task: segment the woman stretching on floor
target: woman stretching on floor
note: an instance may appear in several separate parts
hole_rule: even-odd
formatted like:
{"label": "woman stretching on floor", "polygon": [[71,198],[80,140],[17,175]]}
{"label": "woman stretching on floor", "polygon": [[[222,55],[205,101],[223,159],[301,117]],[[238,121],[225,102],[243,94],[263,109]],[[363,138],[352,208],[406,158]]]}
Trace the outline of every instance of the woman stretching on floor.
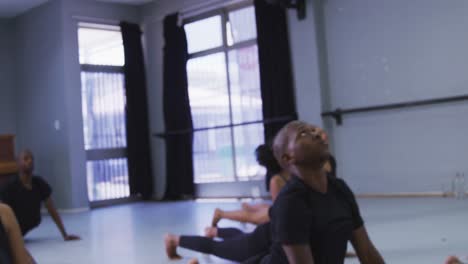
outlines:
{"label": "woman stretching on floor", "polygon": [[[176,251],[178,246],[207,254],[211,254],[226,259],[240,262],[267,250],[271,244],[270,237],[270,226],[267,218],[266,222],[259,225],[250,233],[245,233],[238,229],[234,228],[224,228],[208,227],[205,231],[207,237],[199,236],[178,236],[170,234],[166,235],[165,239],[166,253],[170,259],[179,259],[180,257]],[[279,191],[289,177],[289,174],[283,172],[275,160],[270,148],[265,145],[260,145],[256,150],[257,161],[267,169],[267,179],[270,179],[269,184],[271,196],[276,197]],[[254,215],[258,219],[263,218],[262,213],[267,215],[269,205],[256,205],[247,213],[243,215]],[[216,241],[211,238],[218,237],[225,239],[222,241]]]}
{"label": "woman stretching on floor", "polygon": [[[272,152],[270,147],[264,143],[256,148],[255,153],[257,161],[261,166],[265,167],[267,172],[265,179],[266,189],[270,192],[272,201],[274,201],[281,188],[285,185],[289,178],[289,173],[281,169]],[[250,204],[246,203],[242,203],[242,209],[230,211],[225,211],[218,208],[215,210],[212,221],[212,227],[216,227],[218,223],[221,219],[227,219],[244,223],[251,223],[257,225],[263,224],[269,221],[268,210],[271,205],[270,203]]]}

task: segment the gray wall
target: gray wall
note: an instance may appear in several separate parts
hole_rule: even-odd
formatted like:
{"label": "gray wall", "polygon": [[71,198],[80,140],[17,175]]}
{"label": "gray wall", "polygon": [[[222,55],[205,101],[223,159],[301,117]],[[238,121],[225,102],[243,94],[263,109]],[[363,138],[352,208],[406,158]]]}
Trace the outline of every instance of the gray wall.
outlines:
{"label": "gray wall", "polygon": [[[53,197],[59,208],[71,207],[70,184],[70,166],[69,147],[67,143],[68,131],[66,105],[64,99],[65,95],[64,82],[64,68],[63,41],[62,26],[60,17],[62,5],[59,1],[53,1],[28,12],[15,19],[15,27],[17,47],[16,59],[18,66],[16,77],[18,84],[17,108],[18,118],[18,144],[20,148],[29,148],[34,152],[36,160],[36,173],[44,177],[52,186],[54,190]],[[56,119],[61,123],[61,130],[55,130],[53,124]]]}
{"label": "gray wall", "polygon": [[[448,188],[451,178],[457,171],[464,170],[468,172],[466,161],[468,142],[462,137],[468,133],[468,124],[462,121],[468,110],[467,103],[455,103],[446,105],[345,116],[343,126],[337,126],[329,119],[321,119],[320,112],[331,109],[364,106],[457,95],[468,93],[466,69],[468,69],[468,36],[465,31],[468,26],[468,2],[461,0],[442,1],[434,0],[389,1],[379,0],[363,0],[341,1],[337,0],[317,1],[308,0],[307,5],[307,19],[297,21],[295,11],[289,11],[290,37],[298,111],[301,119],[324,126],[329,132],[332,140],[332,151],[337,156],[340,176],[346,179],[357,193],[391,193],[440,191],[444,185]],[[201,1],[160,1],[146,6],[143,10],[147,49],[151,127],[152,132],[164,131],[162,113],[162,51],[163,45],[162,18],[169,13],[195,5]],[[162,195],[165,183],[164,144],[161,139],[153,139],[152,145],[154,157],[157,196]]]}
{"label": "gray wall", "polygon": [[[331,108],[346,108],[468,94],[468,49],[468,14],[468,2],[461,0],[440,1],[436,0],[397,0],[393,1],[377,0],[358,0],[348,1],[328,0],[325,4],[325,27],[328,56]],[[333,126],[333,139],[340,173],[358,193],[384,193],[440,191],[443,184],[447,186],[457,170],[468,172],[466,158],[468,154],[468,124],[465,120],[468,113],[468,104],[464,102],[402,110],[357,114],[344,118],[344,126]]]}
{"label": "gray wall", "polygon": [[[343,126],[338,127],[331,122],[322,120],[319,112],[338,107],[345,108],[461,94],[465,93],[467,61],[468,36],[464,32],[468,25],[468,3],[463,0],[439,1],[435,0],[389,1],[380,0],[322,1],[308,0],[307,19],[298,22],[294,11],[289,11],[290,40],[298,109],[300,119],[325,126],[331,134],[334,152],[338,159],[340,173],[358,193],[391,192],[417,192],[439,190],[457,170],[468,169],[464,159],[468,143],[462,136],[467,134],[468,126],[460,121],[468,110],[464,103],[356,115],[345,117]],[[200,0],[159,1],[139,8],[121,5],[113,5],[87,0],[76,1],[62,0],[49,3],[15,19],[18,72],[9,81],[16,89],[0,88],[0,101],[16,102],[10,105],[2,103],[0,107],[7,107],[7,112],[0,112],[1,118],[10,121],[0,124],[0,129],[10,129],[17,134],[20,147],[31,147],[37,156],[38,172],[50,181],[55,190],[55,198],[60,208],[87,207],[85,171],[85,154],[83,146],[79,66],[75,15],[110,20],[143,21],[147,63],[151,133],[164,131],[162,108],[162,81],[163,37],[162,20],[165,15],[204,2]],[[161,198],[165,188],[165,170],[164,141],[152,137],[152,145],[156,198]],[[0,59],[5,59],[5,42],[0,41]],[[5,22],[0,21],[0,37],[5,36]],[[52,127],[55,120],[61,121],[61,129],[57,131]],[[9,68],[0,70],[0,78],[5,78]],[[5,100],[16,96],[18,100]]]}
{"label": "gray wall", "polygon": [[[129,22],[138,23],[140,17],[138,8],[134,6],[115,4],[101,3],[89,0],[63,0],[63,7],[61,21],[63,29],[64,57],[65,97],[67,115],[69,130],[67,141],[69,147],[70,163],[70,191],[73,207],[80,207],[88,202],[86,180],[86,157],[84,149],[83,124],[82,114],[81,87],[79,56],[78,50],[77,25],[78,21],[100,23],[110,23],[123,20]],[[78,19],[75,17],[89,17],[87,18]]]}
{"label": "gray wall", "polygon": [[[296,98],[299,115],[305,120],[322,125],[320,114],[322,106],[321,101],[322,94],[319,75],[321,75],[319,68],[318,48],[316,47],[315,24],[315,15],[312,0],[308,0],[308,16],[306,20],[298,21],[295,12],[289,12],[291,54],[294,71],[294,79],[296,87]],[[176,0],[172,1],[161,1],[144,6],[142,15],[146,41],[147,65],[150,108],[150,128],[152,133],[164,131],[162,107],[163,71],[163,48],[164,44],[163,33],[163,19],[166,15],[198,5],[205,1],[197,0]],[[155,183],[156,198],[161,198],[165,189],[165,149],[164,140],[157,138],[152,138],[153,168]]]}
{"label": "gray wall", "polygon": [[16,127],[17,123],[16,118],[17,118],[15,101],[16,97],[16,84],[14,76],[15,69],[14,49],[13,24],[12,20],[0,19],[0,134],[16,134]]}
{"label": "gray wall", "polygon": [[[54,198],[58,207],[66,209],[88,207],[85,154],[83,140],[83,124],[81,112],[81,91],[77,36],[77,20],[72,16],[85,16],[98,19],[94,22],[109,23],[104,19],[117,20],[123,19],[132,22],[139,22],[139,12],[137,7],[102,3],[85,0],[76,1],[70,0],[55,0],[32,10],[16,18],[15,24],[18,70],[16,74],[18,89],[17,101],[18,123],[18,140],[20,148],[28,147],[32,149],[35,154],[37,163],[37,173],[47,179],[54,189]],[[56,130],[53,125],[57,119],[60,123],[60,129]]]}
{"label": "gray wall", "polygon": [[322,66],[324,57],[322,58],[324,54],[318,51],[323,49],[324,42],[320,26],[317,23],[322,15],[320,12],[321,8],[320,1],[306,0],[306,18],[302,20],[298,20],[296,10],[290,10],[288,13],[288,21],[290,37],[290,45],[295,87],[296,103],[298,114],[300,119],[323,127],[323,123],[320,115],[327,102],[323,99],[327,92],[328,82],[326,67]]}

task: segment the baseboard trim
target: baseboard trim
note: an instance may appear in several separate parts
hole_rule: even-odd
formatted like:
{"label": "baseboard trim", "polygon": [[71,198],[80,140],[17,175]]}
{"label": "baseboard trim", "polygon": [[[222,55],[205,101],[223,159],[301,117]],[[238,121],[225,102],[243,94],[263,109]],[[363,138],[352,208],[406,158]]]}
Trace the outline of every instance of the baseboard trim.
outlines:
{"label": "baseboard trim", "polygon": [[[82,208],[78,208],[62,209],[57,209],[57,211],[61,214],[69,214],[80,213],[90,211],[91,208],[89,207],[80,207]],[[49,213],[48,212],[46,208],[41,208],[41,214],[45,215]]]}
{"label": "baseboard trim", "polygon": [[[354,195],[358,198],[426,198],[435,197],[444,198],[455,197],[454,192],[404,192],[402,193],[359,193]],[[265,196],[258,197],[244,196],[211,196],[209,197],[204,196],[200,197],[196,197],[195,200],[202,200],[206,201],[218,199],[263,199],[267,200],[271,197]],[[464,194],[468,196],[468,193]]]}
{"label": "baseboard trim", "polygon": [[90,207],[83,207],[79,208],[63,209],[58,209],[58,212],[63,213],[78,213],[90,211]]}
{"label": "baseboard trim", "polygon": [[130,197],[120,198],[107,200],[90,202],[90,205],[91,209],[99,208],[104,207],[116,205],[118,205],[142,201],[142,200],[140,197],[136,196],[132,196]]}
{"label": "baseboard trim", "polygon": [[356,194],[357,199],[358,198],[422,198],[437,197],[446,198],[450,197],[454,197],[454,193],[452,192],[407,192],[405,193],[368,193]]}

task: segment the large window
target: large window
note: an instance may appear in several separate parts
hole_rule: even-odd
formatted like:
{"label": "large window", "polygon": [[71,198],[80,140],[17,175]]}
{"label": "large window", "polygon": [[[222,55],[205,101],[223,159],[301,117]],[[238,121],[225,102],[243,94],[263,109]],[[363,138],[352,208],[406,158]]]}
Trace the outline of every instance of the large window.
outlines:
{"label": "large window", "polygon": [[214,12],[209,16],[203,16],[189,20],[184,24],[188,42],[189,60],[187,65],[189,98],[195,132],[194,137],[194,170],[196,183],[217,182],[242,181],[257,179],[264,176],[264,171],[255,160],[254,151],[257,146],[263,143],[262,105],[260,86],[256,27],[254,7],[250,5],[233,9],[225,9]]}
{"label": "large window", "polygon": [[80,23],[78,31],[80,63],[81,64],[82,108],[85,149],[87,154],[87,173],[88,197],[91,202],[105,200],[129,197],[128,170],[126,152],[125,101],[124,80],[123,68],[124,56],[122,37],[119,27]]}

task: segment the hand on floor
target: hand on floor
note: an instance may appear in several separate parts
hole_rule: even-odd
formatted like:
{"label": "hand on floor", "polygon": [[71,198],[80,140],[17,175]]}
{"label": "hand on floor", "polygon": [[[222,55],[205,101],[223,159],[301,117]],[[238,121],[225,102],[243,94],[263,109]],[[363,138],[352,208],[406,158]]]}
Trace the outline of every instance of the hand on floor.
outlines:
{"label": "hand on floor", "polygon": [[67,235],[64,237],[64,241],[72,241],[81,240],[81,238],[80,237],[76,235],[70,234],[71,235]]}

